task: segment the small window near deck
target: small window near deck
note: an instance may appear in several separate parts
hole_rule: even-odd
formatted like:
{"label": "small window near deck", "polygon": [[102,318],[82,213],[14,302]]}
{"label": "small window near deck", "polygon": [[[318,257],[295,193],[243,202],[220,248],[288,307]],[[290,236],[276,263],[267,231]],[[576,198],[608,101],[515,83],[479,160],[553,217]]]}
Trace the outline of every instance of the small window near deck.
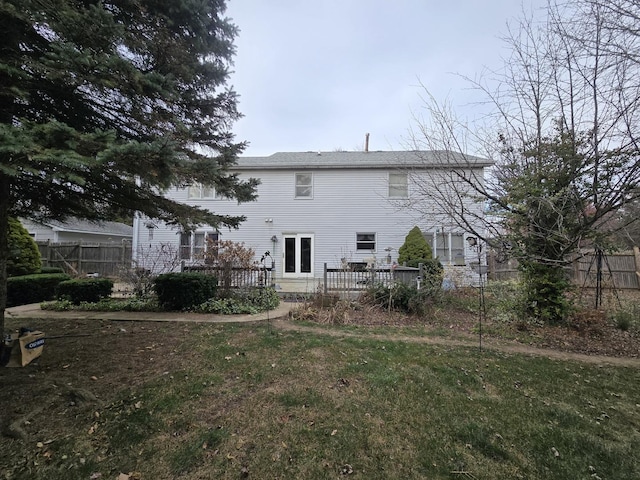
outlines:
{"label": "small window near deck", "polygon": [[376,247],[376,233],[356,233],[356,251],[375,251]]}

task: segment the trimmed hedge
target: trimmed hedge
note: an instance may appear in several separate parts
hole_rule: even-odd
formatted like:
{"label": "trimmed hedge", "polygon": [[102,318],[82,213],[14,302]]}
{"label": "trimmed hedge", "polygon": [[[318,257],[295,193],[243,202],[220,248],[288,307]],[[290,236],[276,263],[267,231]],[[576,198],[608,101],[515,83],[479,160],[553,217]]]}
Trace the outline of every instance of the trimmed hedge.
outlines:
{"label": "trimmed hedge", "polygon": [[65,281],[58,284],[56,290],[56,297],[60,300],[67,300],[77,305],[83,302],[87,302],[94,303],[100,301],[100,299],[110,297],[114,284],[112,280],[105,278],[94,278],[90,279],[74,279]]}
{"label": "trimmed hedge", "polygon": [[162,274],[157,277],[154,282],[154,289],[158,297],[158,301],[162,308],[166,310],[186,310],[203,303],[210,299],[215,297],[217,289],[217,279],[215,276],[199,273],[192,273],[174,273]]}
{"label": "trimmed hedge", "polygon": [[34,274],[8,278],[7,283],[7,307],[41,302],[55,299],[57,285],[62,282],[70,279],[69,275],[57,273],[55,274]]}
{"label": "trimmed hedge", "polygon": [[60,267],[42,267],[39,273],[44,274],[63,273],[65,273],[64,269]]}

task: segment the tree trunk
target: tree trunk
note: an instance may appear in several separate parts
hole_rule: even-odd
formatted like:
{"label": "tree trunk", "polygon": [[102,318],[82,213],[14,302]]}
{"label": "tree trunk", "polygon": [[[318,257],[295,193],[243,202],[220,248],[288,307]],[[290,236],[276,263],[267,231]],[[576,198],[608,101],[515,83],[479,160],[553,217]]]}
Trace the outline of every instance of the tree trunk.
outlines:
{"label": "tree trunk", "polygon": [[10,179],[5,175],[0,174],[0,333],[2,336],[1,341],[4,337],[5,329],[5,310],[7,303],[7,277],[8,245],[8,227],[10,188]]}

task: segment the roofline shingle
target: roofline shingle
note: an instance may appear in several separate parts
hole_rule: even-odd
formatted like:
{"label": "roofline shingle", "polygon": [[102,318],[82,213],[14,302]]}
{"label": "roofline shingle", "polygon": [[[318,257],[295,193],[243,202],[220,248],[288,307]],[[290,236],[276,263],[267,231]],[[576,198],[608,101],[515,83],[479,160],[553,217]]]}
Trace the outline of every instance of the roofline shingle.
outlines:
{"label": "roofline shingle", "polygon": [[390,151],[348,152],[344,151],[324,152],[312,152],[277,152],[272,155],[263,157],[238,157],[237,164],[232,168],[238,170],[279,169],[317,169],[402,168],[423,169],[446,168],[481,168],[490,166],[495,163],[491,160],[471,155],[464,155],[456,152],[444,151]]}

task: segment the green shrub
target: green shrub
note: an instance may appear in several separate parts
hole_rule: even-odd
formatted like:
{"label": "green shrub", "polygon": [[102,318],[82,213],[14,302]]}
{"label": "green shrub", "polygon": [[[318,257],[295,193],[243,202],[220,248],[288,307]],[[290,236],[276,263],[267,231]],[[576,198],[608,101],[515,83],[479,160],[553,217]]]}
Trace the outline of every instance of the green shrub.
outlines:
{"label": "green shrub", "polygon": [[41,266],[41,259],[39,250],[35,242],[28,232],[16,218],[9,218],[8,227],[8,240],[9,256],[7,262],[7,275],[10,277],[34,274],[40,270]]}
{"label": "green shrub", "polygon": [[192,312],[199,313],[206,313],[227,315],[240,314],[254,314],[260,311],[257,307],[251,304],[243,302],[233,297],[228,297],[224,298],[216,298],[210,299],[203,303],[193,308]]}
{"label": "green shrub", "polygon": [[609,316],[616,328],[623,331],[635,330],[638,325],[640,325],[640,307],[636,305],[626,305],[621,308],[609,313]]}
{"label": "green shrub", "polygon": [[265,311],[274,309],[280,304],[280,298],[274,288],[248,288],[239,290],[234,296],[234,297],[257,307],[261,311]]}
{"label": "green shrub", "polygon": [[155,298],[151,299],[132,298],[128,299],[101,298],[98,302],[82,302],[78,305],[68,300],[59,300],[41,303],[41,309],[51,311],[89,311],[112,312],[126,311],[131,312],[155,312],[162,311]]}
{"label": "green shrub", "polygon": [[518,267],[521,272],[526,299],[528,315],[547,324],[564,324],[572,310],[572,306],[566,295],[569,291],[571,286],[565,271],[561,266],[549,265],[522,261]]}
{"label": "green shrub", "polygon": [[274,288],[249,288],[234,292],[229,296],[225,298],[218,298],[210,299],[203,303],[193,308],[193,312],[202,313],[229,314],[253,314],[274,309],[279,305],[280,299]]}
{"label": "green shrub", "polygon": [[444,268],[438,259],[429,258],[431,259],[426,259],[422,262],[423,268],[422,273],[423,279],[422,277],[423,288],[431,290],[432,295],[441,290],[444,276]]}
{"label": "green shrub", "polygon": [[67,300],[77,305],[83,302],[98,302],[100,299],[110,297],[113,287],[113,281],[106,278],[92,278],[90,279],[75,279],[62,282],[56,287],[56,297],[61,300]]}
{"label": "green shrub", "polygon": [[492,316],[497,322],[510,323],[516,323],[524,326],[529,323],[536,324],[540,323],[539,319],[532,318],[529,314],[525,287],[520,281],[510,280],[504,281],[492,281],[487,283],[486,288],[486,300]]}
{"label": "green shrub", "polygon": [[433,257],[432,250],[422,233],[419,227],[415,226],[408,234],[405,238],[404,244],[399,248],[398,253],[399,253],[398,262],[401,265],[405,265],[409,267],[416,267],[421,263],[425,263],[431,261]]}
{"label": "green shrub", "polygon": [[71,279],[67,274],[35,274],[8,278],[7,284],[7,307],[33,303],[37,303],[54,299],[56,294],[56,288],[59,283]]}
{"label": "green shrub", "polygon": [[203,303],[210,299],[215,297],[217,286],[217,280],[215,276],[198,273],[170,273],[159,275],[154,282],[154,289],[158,297],[158,301],[164,310],[186,310]]}
{"label": "green shrub", "polygon": [[39,273],[44,274],[63,273],[65,273],[64,269],[63,269],[59,267],[42,267],[39,272]]}

